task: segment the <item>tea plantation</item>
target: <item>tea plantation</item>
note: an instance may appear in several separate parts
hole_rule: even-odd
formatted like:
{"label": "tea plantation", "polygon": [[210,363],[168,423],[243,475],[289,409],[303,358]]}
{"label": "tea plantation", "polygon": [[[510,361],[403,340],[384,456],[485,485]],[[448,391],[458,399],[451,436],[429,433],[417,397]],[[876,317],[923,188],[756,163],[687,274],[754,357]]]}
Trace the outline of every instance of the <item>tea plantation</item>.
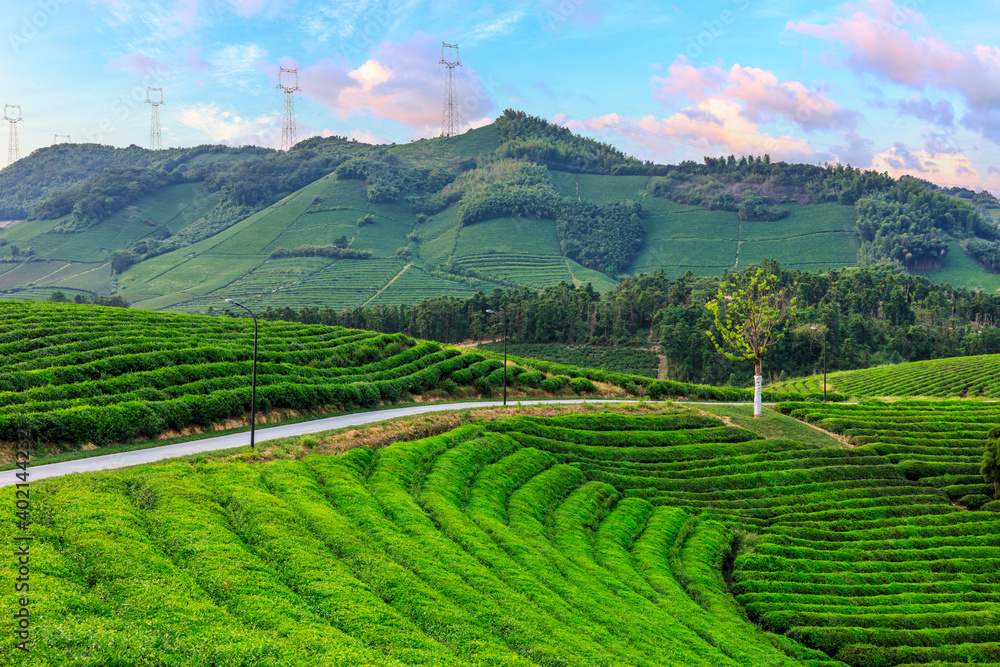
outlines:
{"label": "tea plantation", "polygon": [[[745,665],[854,666],[1000,664],[1000,515],[953,505],[940,475],[965,475],[965,446],[938,437],[936,447],[895,444],[829,447],[769,439],[678,407],[655,415],[599,412],[542,417],[515,416],[465,425],[439,436],[338,455],[312,454],[300,460],[180,460],[115,472],[51,479],[32,485],[33,645],[29,660],[6,656],[4,664],[59,665]],[[794,415],[840,414],[835,406],[783,404]],[[0,559],[3,577],[14,577],[13,559]],[[4,521],[0,530],[10,540],[14,523]],[[10,488],[0,494],[12,506]]]}
{"label": "tea plantation", "polygon": [[[19,431],[28,431],[36,444],[72,447],[149,440],[169,432],[178,433],[193,428],[212,428],[231,420],[245,424],[251,405],[253,322],[248,318],[210,317],[69,304],[7,301],[0,303],[0,458],[6,464]],[[338,412],[412,400],[413,395],[440,399],[499,395],[504,378],[500,354],[470,353],[405,336],[321,325],[261,321],[257,375],[257,411],[262,414],[281,410]],[[642,393],[654,398],[688,395],[711,399],[749,400],[749,390],[700,386],[514,357],[506,372],[510,397]]]}
{"label": "tea plantation", "polygon": [[[1000,398],[1000,354],[990,354],[929,360],[834,373],[828,374],[828,390],[856,396],[905,396],[989,398]],[[770,389],[777,392],[800,392],[812,394],[822,391],[823,375],[815,375],[770,385]]]}

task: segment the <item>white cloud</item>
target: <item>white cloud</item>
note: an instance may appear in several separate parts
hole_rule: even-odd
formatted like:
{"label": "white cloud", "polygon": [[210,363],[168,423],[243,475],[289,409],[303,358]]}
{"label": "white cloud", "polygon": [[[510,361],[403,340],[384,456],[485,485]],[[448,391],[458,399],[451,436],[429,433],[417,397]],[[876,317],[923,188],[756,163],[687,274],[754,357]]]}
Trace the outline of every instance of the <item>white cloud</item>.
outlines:
{"label": "white cloud", "polygon": [[215,51],[209,58],[214,68],[214,73],[218,81],[223,85],[236,88],[243,92],[258,94],[264,90],[260,82],[262,74],[257,64],[266,56],[267,52],[255,43],[225,45]]}
{"label": "white cloud", "polygon": [[244,118],[231,111],[220,109],[216,104],[200,104],[181,108],[177,113],[180,124],[204,133],[211,141],[235,146],[249,144],[274,147],[280,146],[281,124],[281,116],[277,113],[266,114],[253,118]]}

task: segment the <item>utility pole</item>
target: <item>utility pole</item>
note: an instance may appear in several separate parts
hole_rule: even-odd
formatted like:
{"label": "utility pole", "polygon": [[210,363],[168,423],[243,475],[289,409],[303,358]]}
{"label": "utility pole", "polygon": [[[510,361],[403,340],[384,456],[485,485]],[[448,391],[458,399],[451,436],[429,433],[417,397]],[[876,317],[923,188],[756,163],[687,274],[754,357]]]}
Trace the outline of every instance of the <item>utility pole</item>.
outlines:
{"label": "utility pole", "polygon": [[297,132],[294,105],[294,93],[299,90],[297,68],[292,69],[280,68],[278,88],[284,91],[284,107],[282,117],[282,131],[281,150],[286,152],[297,143]]}
{"label": "utility pole", "polygon": [[162,88],[153,88],[147,87],[147,96],[146,103],[151,104],[152,110],[150,132],[150,150],[162,150],[160,120],[158,107],[164,103]]}
{"label": "utility pole", "polygon": [[17,123],[23,121],[20,105],[13,105],[5,104],[3,120],[9,122],[9,138],[8,161],[8,166],[19,160],[20,156],[19,149],[19,142],[17,128]]}
{"label": "utility pole", "polygon": [[458,134],[459,122],[457,96],[454,69],[462,65],[460,58],[458,45],[442,42],[441,60],[438,62],[447,68],[443,113],[443,118],[441,136],[450,137]]}

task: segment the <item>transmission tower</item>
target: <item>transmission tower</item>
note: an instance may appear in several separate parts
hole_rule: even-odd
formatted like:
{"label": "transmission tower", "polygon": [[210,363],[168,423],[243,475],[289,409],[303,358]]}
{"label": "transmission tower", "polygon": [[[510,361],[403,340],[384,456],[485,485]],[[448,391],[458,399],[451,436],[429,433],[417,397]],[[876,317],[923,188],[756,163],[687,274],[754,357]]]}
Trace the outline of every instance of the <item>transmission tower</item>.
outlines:
{"label": "transmission tower", "polygon": [[147,96],[146,103],[151,104],[152,113],[151,115],[150,138],[150,150],[161,150],[162,146],[160,120],[158,107],[164,103],[162,88],[155,88],[147,87]]}
{"label": "transmission tower", "polygon": [[71,143],[70,139],[70,135],[66,135],[54,134],[54,140],[53,145],[61,143]]}
{"label": "transmission tower", "polygon": [[9,138],[8,165],[12,164],[18,160],[20,156],[19,151],[19,142],[17,128],[17,123],[23,121],[20,105],[13,105],[5,104],[3,120],[9,122]]}
{"label": "transmission tower", "polygon": [[284,108],[282,118],[282,129],[281,150],[288,151],[297,143],[297,132],[294,105],[294,93],[299,90],[297,68],[293,69],[280,68],[278,88],[284,91]]}
{"label": "transmission tower", "polygon": [[447,66],[447,74],[444,101],[442,131],[441,136],[446,137],[455,136],[458,132],[459,122],[456,85],[454,71],[455,67],[461,67],[458,45],[442,42],[441,59],[438,63]]}

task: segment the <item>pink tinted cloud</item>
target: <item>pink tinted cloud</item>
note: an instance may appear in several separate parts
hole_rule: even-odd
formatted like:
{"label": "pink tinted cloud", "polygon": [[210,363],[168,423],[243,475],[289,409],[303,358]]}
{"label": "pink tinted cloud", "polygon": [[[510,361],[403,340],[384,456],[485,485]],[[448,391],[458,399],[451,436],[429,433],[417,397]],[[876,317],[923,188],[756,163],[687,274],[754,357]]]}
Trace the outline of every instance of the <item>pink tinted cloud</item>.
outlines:
{"label": "pink tinted cloud", "polygon": [[942,186],[959,186],[977,189],[987,189],[995,193],[1000,193],[1000,170],[989,167],[984,177],[963,152],[955,150],[948,152],[934,152],[928,147],[917,150],[912,150],[902,144],[898,143],[891,148],[876,155],[872,166],[878,171],[884,171],[895,177],[906,175],[918,176]]}
{"label": "pink tinted cloud", "polygon": [[115,69],[126,72],[131,71],[140,76],[147,76],[153,73],[167,69],[165,64],[155,59],[141,54],[131,53],[123,55],[108,62],[106,66],[111,69]]}
{"label": "pink tinted cloud", "polygon": [[165,38],[170,39],[182,35],[191,29],[194,24],[197,14],[199,8],[200,0],[177,0],[173,13],[170,17],[169,22],[169,28],[167,28]]}
{"label": "pink tinted cloud", "polygon": [[561,123],[573,130],[601,133],[603,140],[609,142],[617,136],[624,137],[636,152],[646,158],[661,161],[683,159],[699,159],[704,155],[770,155],[773,159],[801,163],[811,163],[833,159],[833,154],[817,151],[809,142],[784,134],[769,134],[760,130],[756,124],[745,117],[739,104],[734,101],[718,98],[709,98],[692,107],[684,109],[664,118],[657,118],[651,115],[640,118],[622,117],[615,113],[582,121],[559,117]]}
{"label": "pink tinted cloud", "polygon": [[699,67],[693,66],[686,56],[681,55],[670,66],[665,76],[653,76],[651,82],[656,88],[654,96],[665,103],[682,96],[695,103],[701,103],[711,99],[725,100],[738,103],[745,118],[755,123],[770,122],[780,119],[796,124],[808,131],[834,129],[846,130],[857,126],[861,117],[859,113],[846,109],[835,103],[821,88],[811,89],[797,81],[779,81],[776,75],[766,70],[734,64],[728,71],[717,65]]}
{"label": "pink tinted cloud", "polygon": [[857,6],[852,14],[824,25],[791,21],[786,24],[787,29],[843,45],[850,51],[845,63],[859,73],[870,73],[882,79],[921,89],[930,86],[960,93],[972,108],[982,111],[1000,105],[1000,47],[980,45],[968,50],[953,47],[938,35],[931,34],[923,17],[914,10],[898,10],[887,0],[869,0]]}
{"label": "pink tinted cloud", "polygon": [[220,0],[233,7],[240,16],[249,17],[259,14],[263,14],[266,16],[273,16],[283,9],[293,4],[295,0]]}
{"label": "pink tinted cloud", "polygon": [[181,54],[183,61],[185,67],[193,71],[198,72],[204,71],[210,67],[210,63],[202,58],[200,46],[183,51]]}
{"label": "pink tinted cloud", "polygon": [[[339,117],[345,119],[355,114],[371,114],[381,118],[388,118],[410,126],[420,133],[432,133],[440,127],[446,71],[438,63],[440,56],[440,40],[429,35],[418,33],[404,42],[384,42],[363,65],[352,67],[343,60],[324,59],[300,70],[303,94],[314,98]],[[497,109],[490,95],[495,86],[483,81],[473,69],[456,70],[456,84],[461,125],[465,128],[478,126]]]}

